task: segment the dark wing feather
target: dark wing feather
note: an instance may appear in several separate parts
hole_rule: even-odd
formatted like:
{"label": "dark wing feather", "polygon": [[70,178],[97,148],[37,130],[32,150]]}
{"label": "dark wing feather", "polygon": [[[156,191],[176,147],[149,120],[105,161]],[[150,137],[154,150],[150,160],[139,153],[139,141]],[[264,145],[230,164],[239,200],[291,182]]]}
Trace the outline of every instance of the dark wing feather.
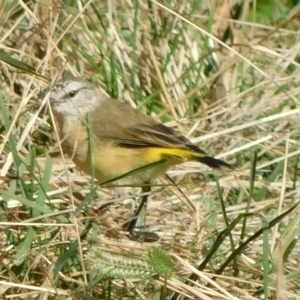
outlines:
{"label": "dark wing feather", "polygon": [[[106,98],[102,100],[101,107],[105,107],[105,109],[96,109],[91,115],[93,119],[93,131],[95,132],[95,136],[112,140],[121,147],[128,147],[132,148],[143,147],[148,147],[175,148],[184,149],[204,154],[206,153],[195,145],[191,143],[188,139],[178,132],[164,125],[159,123],[152,118],[140,112],[129,105]],[[120,117],[120,111],[122,111],[122,115]]]}
{"label": "dark wing feather", "polygon": [[132,137],[131,139],[121,140],[117,142],[119,146],[124,147],[136,148],[137,147],[150,147],[173,148],[184,149],[196,152],[205,154],[206,153],[197,146],[193,144],[185,137],[178,132],[162,124],[158,124],[148,125],[138,125],[134,127],[126,129],[126,133]]}

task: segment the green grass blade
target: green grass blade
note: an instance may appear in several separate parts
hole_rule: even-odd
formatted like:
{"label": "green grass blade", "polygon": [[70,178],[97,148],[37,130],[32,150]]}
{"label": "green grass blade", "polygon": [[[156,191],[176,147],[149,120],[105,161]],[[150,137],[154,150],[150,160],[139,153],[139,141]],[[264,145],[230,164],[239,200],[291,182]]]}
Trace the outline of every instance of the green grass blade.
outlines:
{"label": "green grass blade", "polygon": [[24,262],[30,254],[30,250],[32,246],[33,241],[36,234],[35,230],[30,226],[27,231],[27,233],[24,239],[21,243],[21,244],[16,247],[16,254],[14,260],[14,264],[15,266],[19,266],[24,263]]}
{"label": "green grass blade", "polygon": [[11,56],[0,50],[0,61],[2,61],[14,67],[18,70],[34,75],[45,78],[45,79],[49,79],[49,78],[40,74],[36,73],[35,68],[25,63],[11,57]]}
{"label": "green grass blade", "polygon": [[[46,155],[45,167],[44,171],[43,176],[39,184],[39,191],[37,197],[35,201],[38,206],[41,207],[45,206],[45,201],[48,200],[47,192],[49,189],[52,172],[52,158],[48,155]],[[40,216],[41,212],[41,210],[36,210],[35,208],[32,212],[32,217],[36,217]]]}

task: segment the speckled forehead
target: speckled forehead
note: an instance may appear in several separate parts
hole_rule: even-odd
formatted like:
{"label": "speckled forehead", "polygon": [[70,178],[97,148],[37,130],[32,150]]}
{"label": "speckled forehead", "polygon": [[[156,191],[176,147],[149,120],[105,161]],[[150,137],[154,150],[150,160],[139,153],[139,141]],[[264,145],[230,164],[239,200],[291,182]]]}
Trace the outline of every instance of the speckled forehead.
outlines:
{"label": "speckled forehead", "polygon": [[60,79],[62,80],[59,80],[55,83],[51,89],[52,92],[56,92],[60,90],[65,89],[65,88],[70,82],[70,80],[66,80]]}

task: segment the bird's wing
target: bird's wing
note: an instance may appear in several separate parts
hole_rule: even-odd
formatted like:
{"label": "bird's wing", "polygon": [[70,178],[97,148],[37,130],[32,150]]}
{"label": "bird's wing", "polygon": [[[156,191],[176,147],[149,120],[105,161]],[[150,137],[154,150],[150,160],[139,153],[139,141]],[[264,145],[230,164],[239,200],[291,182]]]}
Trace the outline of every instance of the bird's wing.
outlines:
{"label": "bird's wing", "polygon": [[173,148],[187,150],[199,153],[206,153],[197,146],[193,144],[185,137],[178,132],[162,124],[157,123],[157,124],[146,125],[144,124],[138,124],[135,126],[124,130],[123,135],[125,132],[126,139],[119,139],[116,141],[119,146],[124,147],[136,148],[141,147]]}
{"label": "bird's wing", "polygon": [[[96,137],[104,138],[112,141],[121,147],[133,148],[144,147],[171,148],[187,150],[204,154],[206,153],[188,140],[188,139],[178,132],[158,122],[152,118],[146,115],[126,104],[113,101],[115,100],[107,100],[103,106],[106,109],[98,109],[92,114],[93,120],[93,129]],[[120,117],[120,111],[122,112]]]}

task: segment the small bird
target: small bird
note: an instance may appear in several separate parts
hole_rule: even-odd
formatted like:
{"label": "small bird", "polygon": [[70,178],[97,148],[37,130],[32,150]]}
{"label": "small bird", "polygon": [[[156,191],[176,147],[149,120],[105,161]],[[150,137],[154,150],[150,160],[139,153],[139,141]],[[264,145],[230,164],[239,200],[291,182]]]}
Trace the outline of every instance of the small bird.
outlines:
{"label": "small bird", "polygon": [[[143,192],[150,192],[150,184],[154,179],[163,174],[172,166],[188,161],[197,161],[215,169],[223,169],[228,170],[234,168],[223,161],[209,156],[200,148],[178,132],[158,122],[154,119],[133,108],[129,105],[110,98],[101,88],[81,78],[73,77],[59,80],[53,85],[50,91],[50,103],[58,125],[61,144],[63,149],[71,158],[78,167],[88,174],[94,174],[96,179],[101,183],[117,179],[109,184],[120,185],[141,185]],[[135,239],[135,230],[137,217],[147,201],[147,194],[142,199],[141,203],[127,229],[130,233],[131,238]]]}

